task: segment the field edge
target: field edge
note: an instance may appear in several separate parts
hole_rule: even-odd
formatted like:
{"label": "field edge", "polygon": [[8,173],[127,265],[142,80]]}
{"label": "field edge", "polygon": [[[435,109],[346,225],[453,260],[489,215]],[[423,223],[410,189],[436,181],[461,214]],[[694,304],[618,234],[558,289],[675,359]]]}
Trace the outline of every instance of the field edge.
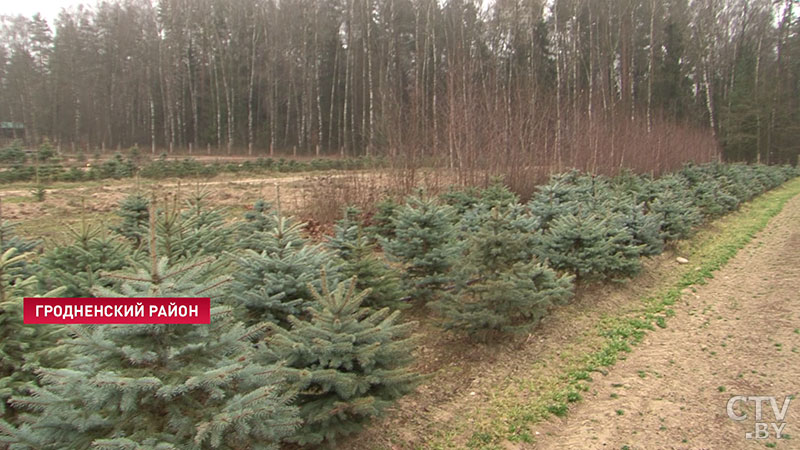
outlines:
{"label": "field edge", "polygon": [[[615,316],[603,316],[593,331],[601,340],[591,342],[585,351],[574,350],[569,354],[558,355],[571,361],[558,375],[557,380],[538,392],[532,401],[521,403],[517,399],[531,400],[531,392],[526,387],[535,386],[540,389],[543,384],[516,379],[494,389],[487,395],[490,399],[485,406],[456,419],[444,429],[436,430],[420,448],[435,449],[458,448],[487,449],[512,449],[515,443],[535,443],[536,439],[531,427],[554,415],[563,417],[569,414],[569,405],[583,400],[581,393],[589,390],[592,382],[592,373],[604,373],[643,339],[646,334],[668,326],[669,319],[674,313],[670,307],[694,286],[705,284],[721,268],[780,212],[788,201],[800,193],[800,176],[740,206],[739,210],[706,224],[691,238],[676,244],[676,253],[686,255],[692,263],[683,266],[677,282],[672,280],[655,289],[655,294],[640,298],[634,310]],[[525,378],[536,379],[537,373],[534,369]],[[541,367],[547,367],[546,361]]]}

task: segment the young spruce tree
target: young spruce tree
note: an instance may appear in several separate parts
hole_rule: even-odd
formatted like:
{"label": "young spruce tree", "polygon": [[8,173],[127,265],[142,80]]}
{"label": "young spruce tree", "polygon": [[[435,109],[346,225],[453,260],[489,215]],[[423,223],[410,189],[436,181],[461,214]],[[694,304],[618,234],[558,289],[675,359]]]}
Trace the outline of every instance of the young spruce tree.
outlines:
{"label": "young spruce tree", "polygon": [[65,289],[63,293],[64,297],[92,297],[92,287],[98,284],[108,287],[116,283],[113,279],[100,279],[100,273],[119,270],[126,266],[132,250],[128,241],[112,236],[98,224],[91,224],[83,219],[78,228],[67,226],[69,243],[67,245],[52,247],[41,257],[38,263],[41,274],[38,278],[42,290],[46,291],[61,287]]}
{"label": "young spruce tree", "polygon": [[672,241],[685,238],[691,235],[694,228],[702,222],[702,215],[700,209],[693,204],[692,193],[685,179],[674,175],[667,175],[657,180],[652,183],[652,191],[648,199],[647,206],[649,213],[657,217],[661,224],[660,230],[661,238],[665,241]]}
{"label": "young spruce tree", "polygon": [[439,204],[433,199],[416,196],[408,199],[407,204],[399,208],[392,220],[394,231],[394,238],[380,238],[381,246],[389,259],[405,265],[405,280],[412,297],[426,301],[432,299],[439,290],[452,281],[451,270],[461,252],[462,245],[456,238],[453,211],[451,207]]}
{"label": "young spruce tree", "polygon": [[[31,253],[20,254],[13,246],[0,253],[0,416],[13,423],[16,417],[16,412],[8,402],[9,397],[22,393],[27,385],[35,379],[31,365],[36,363],[38,351],[54,343],[53,327],[40,326],[36,327],[23,325],[23,297],[36,297],[36,277],[27,275],[25,261],[32,257]],[[45,296],[58,296],[63,289],[47,292]]]}
{"label": "young spruce tree", "polygon": [[407,307],[409,303],[403,303],[398,300],[406,296],[401,289],[401,283],[396,271],[391,269],[376,253],[375,246],[366,235],[362,226],[357,220],[357,216],[360,212],[355,208],[348,208],[343,219],[335,224],[334,233],[327,242],[326,246],[335,253],[341,261],[339,271],[341,278],[346,279],[355,277],[357,290],[361,291],[369,289],[370,293],[364,297],[363,305],[378,308],[386,307],[399,308]]}
{"label": "young spruce tree", "polygon": [[113,230],[131,241],[135,249],[139,248],[146,238],[149,219],[149,201],[145,196],[138,192],[128,196],[122,201],[116,214],[122,219],[121,223]]}
{"label": "young spruce tree", "polygon": [[338,273],[333,256],[319,245],[312,245],[301,235],[304,224],[279,215],[277,211],[273,213],[275,226],[272,230],[262,233],[258,245],[261,251],[246,249],[243,254],[236,257],[235,279],[231,289],[233,302],[242,310],[247,323],[267,321],[284,324],[289,315],[301,315],[312,302],[313,298],[308,286],[312,285],[317,289],[321,289],[321,271],[325,270],[334,277]]}
{"label": "young spruce tree", "polygon": [[157,251],[173,263],[186,258],[207,255],[216,256],[233,249],[233,237],[236,229],[227,225],[220,210],[208,206],[205,200],[208,193],[199,188],[186,200],[182,202],[179,194],[166,196],[156,214]]}
{"label": "young spruce tree", "polygon": [[559,276],[551,269],[532,258],[526,244],[529,240],[529,232],[519,228],[511,210],[501,214],[496,207],[485,220],[483,227],[468,240],[467,254],[460,269],[456,289],[446,294],[439,300],[433,303],[434,308],[440,311],[444,319],[443,324],[444,328],[462,331],[485,340],[492,332],[513,332],[524,331],[535,325],[548,311],[551,306],[568,300],[572,295],[572,276]]}
{"label": "young spruce tree", "polygon": [[540,244],[536,250],[540,259],[547,260],[552,267],[563,270],[569,270],[581,279],[619,279],[629,277],[639,272],[641,268],[640,256],[644,246],[636,243],[630,230],[626,228],[619,215],[606,211],[588,208],[587,212],[570,213],[555,218],[546,232],[542,234]]}
{"label": "young spruce tree", "polygon": [[272,204],[260,198],[254,205],[252,209],[244,214],[245,221],[238,229],[238,248],[243,249],[250,249],[259,252],[264,251],[263,242],[268,239],[269,234],[275,229],[277,216],[272,212]]}
{"label": "young spruce tree", "polygon": [[336,437],[358,431],[366,421],[378,415],[398,398],[412,391],[420,378],[410,370],[412,340],[409,336],[413,323],[397,323],[399,312],[384,308],[378,311],[361,306],[369,291],[357,292],[353,280],[339,283],[333,291],[329,291],[327,282],[322,282],[322,292],[311,289],[316,301],[310,309],[310,320],[302,320],[290,315],[291,330],[278,329],[262,349],[266,363],[281,363],[288,383],[299,393],[294,402],[299,406],[303,425],[291,440],[303,444],[333,443]]}
{"label": "young spruce tree", "polygon": [[[254,359],[252,341],[266,330],[262,323],[248,328],[232,321],[232,310],[227,307],[213,306],[210,325],[173,325],[169,324],[70,326],[70,337],[61,344],[71,349],[73,355],[65,369],[39,369],[41,387],[32,387],[30,395],[12,398],[12,404],[39,414],[17,428],[0,420],[0,442],[6,442],[18,449],[216,449],[275,448],[280,440],[293,432],[297,425],[296,409],[288,404],[292,398],[281,385],[282,381],[276,367],[258,364]],[[96,287],[95,293],[107,297],[149,297],[212,296],[212,304],[229,278],[217,275],[217,260],[212,257],[190,257],[176,263],[158,255],[154,229],[155,218],[151,218],[148,260],[123,271],[104,275],[120,282],[119,288]]]}

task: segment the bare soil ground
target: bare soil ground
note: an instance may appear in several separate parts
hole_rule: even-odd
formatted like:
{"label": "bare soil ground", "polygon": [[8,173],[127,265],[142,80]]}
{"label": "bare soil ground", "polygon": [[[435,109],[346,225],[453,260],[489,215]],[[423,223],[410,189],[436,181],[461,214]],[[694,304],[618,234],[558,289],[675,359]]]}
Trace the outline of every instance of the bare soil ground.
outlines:
{"label": "bare soil ground", "polygon": [[144,179],[138,184],[130,179],[83,183],[62,183],[46,190],[45,202],[35,202],[30,188],[19,186],[8,186],[0,189],[3,219],[19,223],[21,232],[33,237],[49,239],[60,235],[65,225],[79,221],[85,213],[88,220],[108,220],[125,197],[137,191],[147,196],[154,195],[158,198],[180,192],[184,199],[199,188],[206,193],[206,201],[214,205],[230,209],[232,218],[240,218],[242,211],[252,207],[255,200],[262,199],[274,202],[277,195],[276,186],[280,186],[281,203],[285,211],[292,213],[300,212],[312,199],[319,184],[344,175],[320,172],[253,176],[249,175],[239,176],[225,175],[217,177],[212,180],[176,179],[153,181]]}
{"label": "bare soil ground", "polygon": [[[800,399],[790,404],[783,433],[788,439],[776,440],[774,430],[770,427],[772,438],[765,440],[746,439],[746,433],[754,433],[755,403],[737,404],[736,413],[747,412],[749,417],[741,422],[731,421],[725,409],[731,396],[776,396],[780,409],[786,395],[798,396],[800,389],[800,235],[800,199],[799,195],[788,202],[781,213],[707,284],[686,292],[682,301],[675,305],[676,317],[670,320],[667,329],[648,335],[629,357],[612,368],[607,376],[595,380],[592,392],[564,419],[554,418],[536,427],[536,443],[518,448],[567,449],[684,449],[762,448],[767,444],[781,448],[800,448]],[[764,403],[763,422],[774,422],[772,408]]]}
{"label": "bare soil ground", "polygon": [[[90,203],[89,207],[94,211],[109,211],[117,206],[120,200],[137,189],[147,194],[153,190],[161,194],[178,190],[189,192],[199,186],[209,191],[215,204],[223,204],[234,203],[246,193],[275,198],[275,185],[284,187],[284,193],[294,201],[294,189],[285,189],[287,187],[297,188],[300,181],[311,179],[311,176],[296,175],[231,178],[210,181],[206,180],[169,180],[161,182],[144,182],[139,186],[130,180],[118,181],[106,181],[101,184],[85,187],[78,185],[46,189],[46,202],[36,203],[28,189],[6,189],[0,191],[0,199],[12,198],[17,200],[7,204],[4,211],[9,219],[26,219],[26,212],[46,212],[52,206],[70,206],[70,200],[83,197]],[[229,195],[214,195],[221,190],[229,191]]]}
{"label": "bare soil ground", "polygon": [[434,171],[418,170],[411,177],[404,173],[376,169],[372,170],[321,171],[294,173],[242,174],[222,174],[210,179],[192,179],[136,180],[130,179],[97,181],[77,183],[57,183],[46,189],[45,202],[35,202],[30,182],[0,186],[0,199],[3,219],[19,223],[21,232],[32,237],[48,239],[59,235],[64,225],[79,221],[85,213],[88,220],[108,220],[125,197],[137,191],[147,196],[155,195],[158,199],[168,194],[180,192],[183,199],[198,189],[205,191],[207,203],[228,209],[232,219],[241,217],[241,213],[259,199],[275,202],[279,185],[282,210],[286,213],[299,216],[302,221],[310,221],[309,232],[317,234],[341,216],[343,207],[347,205],[371,205],[403,186],[403,181],[408,181],[414,185],[426,186],[430,192],[437,192],[451,180],[452,176]]}

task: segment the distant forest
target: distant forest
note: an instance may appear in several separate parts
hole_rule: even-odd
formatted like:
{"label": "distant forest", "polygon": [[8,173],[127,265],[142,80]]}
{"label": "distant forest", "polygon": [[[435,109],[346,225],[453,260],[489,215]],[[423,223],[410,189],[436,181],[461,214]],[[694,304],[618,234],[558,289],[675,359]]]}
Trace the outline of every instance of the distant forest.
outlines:
{"label": "distant forest", "polygon": [[0,121],[25,123],[24,138],[29,145],[48,140],[67,149],[127,148],[136,144],[144,151],[186,151],[228,153],[369,156],[398,156],[441,160],[456,168],[482,159],[543,155],[534,163],[564,165],[580,161],[596,168],[607,160],[625,166],[627,147],[657,148],[661,159],[675,147],[720,146],[726,159],[796,164],[800,139],[800,27],[796,0],[499,0],[492,2],[457,0],[160,0],[120,0],[64,9],[51,24],[37,16],[3,17],[0,38]]}

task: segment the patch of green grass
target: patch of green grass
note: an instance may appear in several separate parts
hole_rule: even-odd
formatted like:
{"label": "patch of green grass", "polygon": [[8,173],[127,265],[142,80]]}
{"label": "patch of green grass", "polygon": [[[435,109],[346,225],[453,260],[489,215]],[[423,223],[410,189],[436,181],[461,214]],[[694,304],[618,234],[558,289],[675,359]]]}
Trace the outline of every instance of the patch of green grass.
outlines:
{"label": "patch of green grass", "polygon": [[624,410],[620,409],[618,409],[615,411],[618,416],[620,416],[624,415]]}
{"label": "patch of green grass", "polygon": [[590,377],[589,371],[585,370],[578,370],[570,373],[569,376],[570,380],[577,381],[578,381],[582,380],[591,382],[592,380],[591,375]]}
{"label": "patch of green grass", "polygon": [[485,448],[484,445],[492,442],[493,438],[491,434],[484,432],[474,432],[467,444],[468,448]]}
{"label": "patch of green grass", "polygon": [[4,198],[3,197],[2,202],[8,204],[13,204],[30,202],[33,199],[29,196],[9,196]]}
{"label": "patch of green grass", "polygon": [[581,401],[582,397],[579,392],[575,391],[569,391],[567,394],[567,401],[570,402],[576,402]]}
{"label": "patch of green grass", "polygon": [[[65,233],[65,224],[74,227],[78,226],[82,219],[80,215],[77,215],[72,218],[66,220],[62,217],[58,218],[50,218],[42,220],[25,220],[18,223],[16,229],[19,234],[31,238],[40,239],[44,240],[46,244],[59,238]],[[91,224],[98,223],[105,223],[109,221],[117,220],[118,216],[113,212],[86,212],[83,217],[86,222]]]}
{"label": "patch of green grass", "polygon": [[726,391],[726,387],[724,386],[718,386],[717,389],[721,393]]}
{"label": "patch of green grass", "polygon": [[553,403],[546,408],[548,412],[559,417],[563,417],[567,415],[568,409],[566,403]]}

